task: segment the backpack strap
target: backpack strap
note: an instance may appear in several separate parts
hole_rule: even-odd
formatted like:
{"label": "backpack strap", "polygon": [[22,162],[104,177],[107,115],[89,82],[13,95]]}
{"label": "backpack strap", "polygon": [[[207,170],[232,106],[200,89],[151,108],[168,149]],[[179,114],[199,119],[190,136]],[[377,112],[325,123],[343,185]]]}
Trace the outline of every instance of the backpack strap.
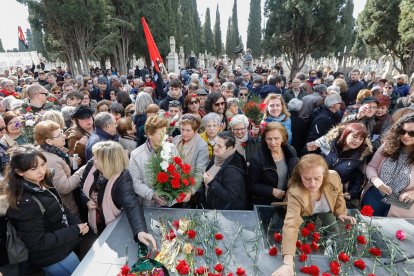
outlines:
{"label": "backpack strap", "polygon": [[34,195],[32,193],[32,196],[31,196],[33,200],[37,203],[42,213],[42,215],[44,215],[46,211],[43,205],[39,199]]}

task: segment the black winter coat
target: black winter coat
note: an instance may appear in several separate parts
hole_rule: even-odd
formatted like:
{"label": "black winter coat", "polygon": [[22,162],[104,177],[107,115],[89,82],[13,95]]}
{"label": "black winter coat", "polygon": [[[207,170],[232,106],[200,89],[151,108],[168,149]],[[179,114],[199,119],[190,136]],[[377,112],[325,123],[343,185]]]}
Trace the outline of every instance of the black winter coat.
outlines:
{"label": "black winter coat", "polygon": [[328,109],[329,108],[324,105],[315,110],[312,121],[310,127],[307,142],[311,142],[319,138],[324,135],[334,126],[341,122],[341,114],[338,113],[334,113]]}
{"label": "black winter coat", "polygon": [[[26,181],[23,184],[24,190],[16,208],[8,208],[6,215],[22,238],[27,247],[29,252],[28,261],[33,267],[40,268],[48,266],[61,261],[69,255],[77,244],[79,240],[80,229],[76,224],[82,223],[65,208],[65,213],[68,219],[69,226],[63,224],[61,206],[62,202],[58,193],[54,188],[43,190],[38,186]],[[42,214],[38,203],[32,199],[32,194],[36,196],[43,205],[46,213]]]}
{"label": "black winter coat", "polygon": [[306,143],[307,137],[309,130],[309,122],[304,119],[300,117],[297,111],[290,111],[291,117],[290,115],[291,123],[292,140],[291,144],[295,149],[297,153],[300,153],[304,147]]}
{"label": "black winter coat", "polygon": [[347,106],[352,105],[356,103],[356,98],[360,90],[361,90],[365,88],[365,84],[363,82],[359,81],[354,82],[348,81],[347,84],[348,85],[348,89],[346,93],[342,93],[341,95],[346,105]]}
{"label": "black winter coat", "polygon": [[[246,200],[246,187],[245,182],[247,167],[244,157],[236,151],[233,155],[229,156],[224,162],[219,171],[214,178],[208,185],[209,186],[206,200],[205,201],[205,205],[208,209],[227,210],[242,210],[246,208],[247,201]],[[214,163],[214,156],[205,170],[208,171]]]}
{"label": "black winter coat", "polygon": [[[138,197],[133,188],[133,182],[129,170],[124,170],[117,179],[114,184],[111,193],[112,199],[116,207],[125,211],[135,240],[137,241],[137,234],[140,232],[147,232],[147,229],[143,209],[138,201]],[[84,182],[90,171],[93,165],[93,160],[90,160],[86,165],[81,182],[83,188]],[[99,188],[98,193],[98,205],[102,210],[102,202],[107,182],[105,182],[102,187]],[[87,203],[89,200],[82,190],[82,198],[83,208],[87,210]],[[96,182],[100,173],[97,169],[94,174],[94,182]]]}
{"label": "black winter coat", "polygon": [[[278,187],[278,177],[276,165],[266,144],[262,144],[261,149],[258,150],[255,155],[251,158],[248,170],[248,191],[251,196],[252,203],[256,205],[269,205],[275,201],[283,201],[274,197],[272,193],[273,189]],[[282,148],[288,168],[289,178],[294,168],[299,160],[295,150],[291,145],[282,145]],[[282,190],[287,191],[287,185]]]}
{"label": "black winter coat", "polygon": [[159,102],[159,104],[160,108],[166,111],[168,111],[169,107],[169,102],[174,100],[178,100],[181,104],[181,107],[183,107],[183,105],[184,99],[182,95],[179,99],[175,99],[171,98],[167,93],[167,95],[164,99]]}

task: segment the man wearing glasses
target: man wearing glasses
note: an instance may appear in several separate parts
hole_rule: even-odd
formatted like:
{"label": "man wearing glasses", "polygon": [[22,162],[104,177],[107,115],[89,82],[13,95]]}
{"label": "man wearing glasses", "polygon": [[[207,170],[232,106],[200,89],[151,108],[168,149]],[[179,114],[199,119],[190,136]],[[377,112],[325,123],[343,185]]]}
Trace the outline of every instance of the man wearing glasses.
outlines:
{"label": "man wearing glasses", "polygon": [[11,96],[13,96],[19,98],[19,96],[17,92],[15,90],[15,85],[13,81],[8,79],[6,79],[1,82],[2,88],[2,90],[0,90],[0,94],[3,94],[4,97]]}
{"label": "man wearing glasses", "polygon": [[53,109],[59,109],[59,107],[48,101],[49,92],[45,88],[39,84],[31,84],[27,90],[28,98],[24,100],[21,110],[20,109],[21,114],[25,114],[29,112],[34,114],[38,113],[43,114],[45,111]]}

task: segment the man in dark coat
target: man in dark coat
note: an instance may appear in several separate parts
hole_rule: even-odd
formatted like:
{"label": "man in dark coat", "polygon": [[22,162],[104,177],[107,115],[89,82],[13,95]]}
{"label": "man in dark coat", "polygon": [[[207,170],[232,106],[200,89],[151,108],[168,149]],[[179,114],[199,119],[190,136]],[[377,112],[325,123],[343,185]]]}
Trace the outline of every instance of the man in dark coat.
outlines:
{"label": "man in dark coat", "polygon": [[347,106],[351,105],[356,104],[356,99],[357,95],[361,89],[364,89],[365,87],[364,83],[359,80],[359,76],[360,74],[359,70],[355,69],[351,71],[351,77],[347,84],[348,85],[348,89],[346,93],[342,95],[344,96],[344,99],[343,99],[346,105]]}

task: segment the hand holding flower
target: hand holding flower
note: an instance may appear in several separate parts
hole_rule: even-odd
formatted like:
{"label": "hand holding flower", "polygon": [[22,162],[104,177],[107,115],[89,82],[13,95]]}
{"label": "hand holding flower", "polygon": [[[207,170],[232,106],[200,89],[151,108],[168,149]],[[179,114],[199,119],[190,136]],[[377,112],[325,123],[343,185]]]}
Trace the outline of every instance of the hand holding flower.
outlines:
{"label": "hand holding flower", "polygon": [[339,215],[337,218],[342,222],[349,221],[350,224],[355,225],[356,223],[356,218],[351,216],[345,215]]}

